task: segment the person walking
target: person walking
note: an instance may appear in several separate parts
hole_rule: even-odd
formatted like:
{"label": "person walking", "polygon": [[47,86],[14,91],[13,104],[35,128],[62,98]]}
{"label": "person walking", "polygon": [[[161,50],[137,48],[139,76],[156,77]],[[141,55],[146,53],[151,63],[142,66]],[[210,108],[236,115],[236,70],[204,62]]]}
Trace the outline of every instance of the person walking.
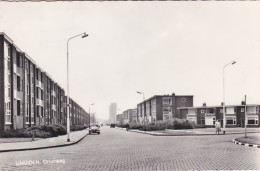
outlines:
{"label": "person walking", "polygon": [[127,122],[126,127],[126,131],[130,130],[129,129],[129,124]]}
{"label": "person walking", "polygon": [[215,124],[216,132],[216,134],[220,135],[219,134],[221,130],[220,128],[221,126],[220,122],[217,120]]}

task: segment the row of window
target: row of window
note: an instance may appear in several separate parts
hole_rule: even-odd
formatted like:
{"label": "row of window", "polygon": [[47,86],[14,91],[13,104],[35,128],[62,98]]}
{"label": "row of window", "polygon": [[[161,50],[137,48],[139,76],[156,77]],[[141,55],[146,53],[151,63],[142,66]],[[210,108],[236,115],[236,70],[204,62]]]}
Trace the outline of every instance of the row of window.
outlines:
{"label": "row of window", "polygon": [[[30,121],[33,125],[35,116],[43,117],[44,113],[44,106],[40,105],[35,106],[35,98],[39,99],[44,100],[44,91],[39,87],[35,86],[35,80],[43,82],[44,76],[43,78],[44,73],[38,68],[33,64],[31,64],[27,58],[23,56],[20,52],[13,53],[10,45],[6,42],[4,42],[4,74],[5,82],[4,80],[5,86],[4,84],[5,90],[5,99],[4,103],[5,103],[4,109],[5,113],[5,124],[11,124],[11,74],[12,64],[10,59],[12,55],[14,72],[16,71],[16,67],[25,67],[25,74],[24,78],[19,75],[20,70],[18,70],[18,73],[14,73],[14,90],[17,90],[18,92],[23,91],[23,84],[25,84],[24,91],[25,99],[24,104],[25,102],[25,110],[22,109],[23,105],[21,100],[15,99],[13,104],[14,106],[14,116],[20,116],[24,110],[25,111],[26,121],[28,125]],[[49,96],[46,100],[51,101],[53,105],[61,104],[62,104],[63,96],[61,96],[61,101],[58,101],[58,97],[61,95],[57,85],[53,81],[49,82],[46,78],[47,83],[51,83],[51,86],[47,85],[47,90],[50,90],[50,87],[53,87],[54,90],[52,90]],[[71,110],[80,113],[84,113],[81,109],[73,107],[75,108]],[[84,118],[78,114],[74,116],[77,118]],[[61,105],[60,105],[61,115],[63,110]],[[16,91],[14,91],[14,99],[15,97]],[[57,111],[53,111],[55,116]],[[56,92],[58,93],[56,98]]]}
{"label": "row of window", "polygon": [[[210,107],[208,110],[204,109],[206,110],[202,109],[201,108],[200,113],[205,113],[207,111],[209,113],[213,113],[213,109],[211,110],[210,111]],[[240,111],[241,112],[245,112],[245,108],[241,108]],[[223,113],[223,109],[221,107],[220,112],[221,113]],[[235,112],[237,110],[234,108],[232,108],[232,111],[234,109]],[[249,111],[253,111],[254,114],[256,110],[251,110]],[[229,111],[229,113],[233,113],[231,112]],[[196,110],[195,111],[196,113]]]}

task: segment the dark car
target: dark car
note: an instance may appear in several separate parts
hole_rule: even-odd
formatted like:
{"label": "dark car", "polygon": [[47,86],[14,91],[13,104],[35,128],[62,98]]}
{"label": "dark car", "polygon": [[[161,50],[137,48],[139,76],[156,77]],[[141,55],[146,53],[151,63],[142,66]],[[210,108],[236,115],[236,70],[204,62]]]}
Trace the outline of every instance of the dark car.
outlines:
{"label": "dark car", "polygon": [[111,123],[110,128],[115,128],[116,124],[112,124]]}
{"label": "dark car", "polygon": [[89,130],[89,134],[91,134],[95,133],[100,134],[100,129],[99,125],[91,125]]}

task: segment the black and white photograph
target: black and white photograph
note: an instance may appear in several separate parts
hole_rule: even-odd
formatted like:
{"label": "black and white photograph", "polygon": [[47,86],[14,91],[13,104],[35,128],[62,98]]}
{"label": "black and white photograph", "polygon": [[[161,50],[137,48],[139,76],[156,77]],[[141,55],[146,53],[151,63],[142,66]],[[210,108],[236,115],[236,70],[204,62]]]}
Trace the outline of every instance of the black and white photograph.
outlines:
{"label": "black and white photograph", "polygon": [[260,170],[260,1],[254,1],[59,1],[23,0],[11,1],[0,0],[0,170],[57,171],[151,171],[206,170]]}

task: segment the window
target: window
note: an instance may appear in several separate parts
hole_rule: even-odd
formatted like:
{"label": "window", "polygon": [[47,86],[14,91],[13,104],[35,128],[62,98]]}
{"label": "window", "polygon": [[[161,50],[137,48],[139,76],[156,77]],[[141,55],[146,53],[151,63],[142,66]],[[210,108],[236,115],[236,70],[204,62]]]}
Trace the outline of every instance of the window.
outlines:
{"label": "window", "polygon": [[220,113],[223,113],[223,109],[220,109]]}
{"label": "window", "polygon": [[6,114],[5,119],[5,123],[7,124],[11,124],[11,102],[9,101],[10,102],[6,102],[5,105],[5,116]]}
{"label": "window", "polygon": [[26,124],[29,124],[29,103],[26,103]]}
{"label": "window", "polygon": [[241,108],[241,112],[244,112],[246,110],[243,108]]}
{"label": "window", "polygon": [[26,85],[27,91],[27,95],[29,95],[29,83],[28,80],[26,84],[28,85]]}
{"label": "window", "polygon": [[36,69],[36,80],[38,80],[38,69]]}
{"label": "window", "polygon": [[31,124],[34,124],[34,106],[32,104],[31,113]]}
{"label": "window", "polygon": [[21,113],[21,109],[20,100],[17,100],[17,114],[19,117]]}
{"label": "window", "polygon": [[21,84],[20,86],[21,83],[20,76],[17,75],[17,91],[21,91]]}
{"label": "window", "polygon": [[20,58],[20,54],[21,53],[17,52],[16,57],[16,64],[19,68],[20,66],[20,61],[21,63]]}
{"label": "window", "polygon": [[41,71],[41,82],[43,82],[43,73]]}
{"label": "window", "polygon": [[186,103],[186,98],[182,98],[182,103]]}
{"label": "window", "polygon": [[204,110],[202,108],[201,113],[204,113]]}
{"label": "window", "polygon": [[163,97],[163,105],[171,105],[171,98],[169,97]]}
{"label": "window", "polygon": [[169,108],[167,107],[163,107],[163,114],[169,114]]}
{"label": "window", "polygon": [[41,117],[43,117],[43,107],[41,107]]}
{"label": "window", "polygon": [[163,115],[163,120],[169,120],[170,119],[169,115]]}
{"label": "window", "polygon": [[41,90],[41,100],[43,100],[43,90]]}
{"label": "window", "polygon": [[226,122],[226,124],[233,125],[237,124],[236,123],[236,117],[227,117]]}
{"label": "window", "polygon": [[11,50],[10,46],[6,44],[7,52],[9,57],[11,57]]}
{"label": "window", "polygon": [[227,123],[225,124],[233,124],[233,120],[227,120]]}
{"label": "window", "polygon": [[248,120],[248,124],[253,124],[251,125],[257,124],[256,120]]}

